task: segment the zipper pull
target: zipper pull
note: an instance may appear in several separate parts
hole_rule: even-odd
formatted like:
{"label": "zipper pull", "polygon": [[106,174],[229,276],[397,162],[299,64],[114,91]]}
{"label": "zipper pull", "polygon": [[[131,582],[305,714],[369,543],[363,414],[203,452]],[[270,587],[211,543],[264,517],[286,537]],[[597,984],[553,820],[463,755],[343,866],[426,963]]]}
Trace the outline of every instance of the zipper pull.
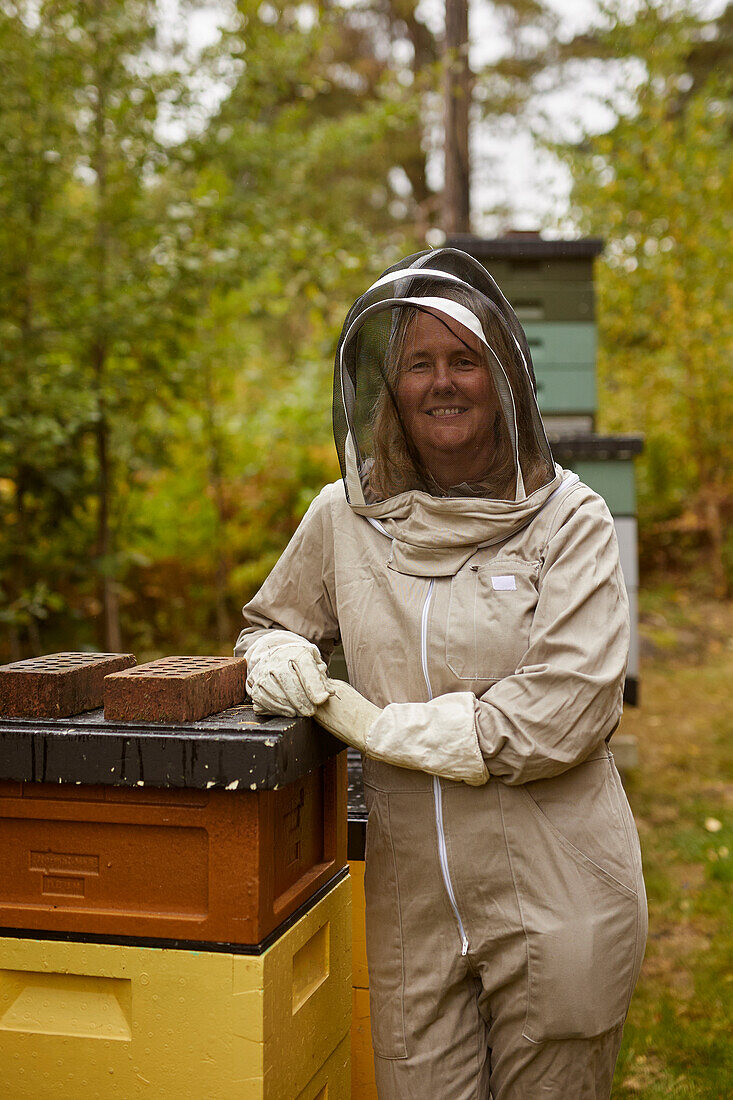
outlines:
{"label": "zipper pull", "polygon": [[462,957],[467,955],[469,945],[467,937],[464,935],[462,938],[462,949],[461,953]]}

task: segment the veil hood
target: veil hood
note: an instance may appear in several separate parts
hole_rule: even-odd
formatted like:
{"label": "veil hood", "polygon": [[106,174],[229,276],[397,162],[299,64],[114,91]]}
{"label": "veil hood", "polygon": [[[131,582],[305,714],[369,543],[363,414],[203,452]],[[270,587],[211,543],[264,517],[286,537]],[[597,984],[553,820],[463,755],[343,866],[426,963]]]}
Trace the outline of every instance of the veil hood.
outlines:
{"label": "veil hood", "polygon": [[[457,249],[445,248],[417,253],[388,268],[355,302],[346,317],[336,350],[333,401],[333,428],[347,500],[354,511],[365,516],[393,540],[393,567],[406,571],[435,575],[435,551],[451,570],[459,558],[468,559],[478,545],[501,541],[531,520],[561,483],[561,473],[554,463],[536,399],[536,383],[529,345],[517,316],[491,275],[476,259]],[[475,473],[446,488],[435,482],[405,424],[405,402],[400,388],[405,369],[405,350],[419,313],[427,313],[444,325],[454,340],[474,349],[491,376],[495,404],[487,408],[485,434],[494,441],[488,469],[476,479]]]}

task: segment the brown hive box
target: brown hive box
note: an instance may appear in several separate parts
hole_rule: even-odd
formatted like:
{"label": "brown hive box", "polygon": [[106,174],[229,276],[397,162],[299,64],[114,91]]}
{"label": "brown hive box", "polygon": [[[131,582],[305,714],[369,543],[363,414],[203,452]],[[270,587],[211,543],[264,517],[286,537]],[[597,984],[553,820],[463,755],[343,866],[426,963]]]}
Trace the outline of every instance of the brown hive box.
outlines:
{"label": "brown hive box", "polygon": [[107,676],[104,682],[104,709],[106,722],[162,722],[179,723],[198,720],[222,711],[243,701],[246,693],[246,659],[214,656],[171,656]]}
{"label": "brown hive box", "polygon": [[249,791],[135,788],[0,781],[0,926],[7,928],[235,944],[257,945],[346,865],[346,751],[280,789]]}
{"label": "brown hive box", "polygon": [[0,715],[25,718],[39,717],[54,718],[65,717],[101,707],[103,702],[103,687],[105,675],[135,666],[135,657],[131,654],[120,654],[61,652],[0,666]]}

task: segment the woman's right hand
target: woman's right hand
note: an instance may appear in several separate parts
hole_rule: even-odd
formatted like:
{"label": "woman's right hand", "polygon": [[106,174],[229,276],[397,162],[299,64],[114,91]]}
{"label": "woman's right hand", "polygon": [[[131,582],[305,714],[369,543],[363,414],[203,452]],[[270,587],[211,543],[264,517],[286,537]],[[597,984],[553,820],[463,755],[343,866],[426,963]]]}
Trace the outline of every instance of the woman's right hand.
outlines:
{"label": "woman's right hand", "polygon": [[318,705],[325,703],[333,692],[327,677],[327,667],[317,647],[298,635],[287,631],[271,630],[256,640],[246,655],[248,669],[247,689],[252,699],[255,712],[291,716],[313,716]]}

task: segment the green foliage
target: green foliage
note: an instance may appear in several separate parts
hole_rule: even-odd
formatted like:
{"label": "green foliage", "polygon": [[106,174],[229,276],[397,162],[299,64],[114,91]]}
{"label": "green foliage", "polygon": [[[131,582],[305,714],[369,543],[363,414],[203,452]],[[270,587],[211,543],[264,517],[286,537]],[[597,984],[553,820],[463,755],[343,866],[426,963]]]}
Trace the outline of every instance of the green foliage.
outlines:
{"label": "green foliage", "polygon": [[728,796],[731,779],[730,732],[733,714],[729,684],[733,668],[733,655],[727,643],[733,624],[733,605],[729,602],[683,599],[679,591],[646,593],[642,605],[642,638],[649,642],[649,623],[664,620],[679,640],[673,655],[657,655],[642,666],[642,707],[626,710],[619,733],[636,736],[641,767],[625,781],[639,829],[649,907],[649,936],[641,978],[632,1001],[614,1081],[613,1098],[633,1100],[722,1100],[729,1096],[733,1002],[730,974],[731,952],[730,901],[733,872],[733,829]]}
{"label": "green foliage", "polygon": [[713,71],[692,90],[686,62],[700,37],[700,20],[649,4],[632,23],[616,22],[603,38],[608,55],[641,58],[647,73],[634,92],[633,105],[607,133],[588,136],[581,146],[564,151],[574,175],[573,206],[580,230],[606,238],[606,252],[597,274],[599,300],[601,406],[606,429],[644,431],[646,451],[640,462],[640,510],[658,551],[660,537],[669,553],[692,532],[709,543],[716,587],[724,592],[731,580],[723,530],[733,507],[733,448],[727,415],[733,396],[733,215],[733,102],[730,81]]}
{"label": "green foliage", "polygon": [[66,526],[70,500],[84,493],[89,469],[78,445],[92,412],[89,399],[78,387],[54,322],[64,309],[68,213],[64,199],[66,181],[74,166],[73,146],[75,131],[69,90],[75,86],[74,69],[66,37],[67,15],[65,4],[5,4],[0,11],[0,68],[4,74],[0,130],[0,409],[3,429],[0,439],[0,521],[4,534],[0,549],[0,588],[3,593],[3,615],[12,652],[17,651],[19,630],[36,642],[38,621],[46,616],[50,604],[38,594],[56,590],[56,572],[68,550],[83,551],[83,543],[62,545],[49,537],[50,532]]}
{"label": "green foliage", "polygon": [[[340,322],[350,301],[385,263],[412,245],[406,223],[413,199],[399,200],[390,182],[402,136],[418,128],[418,97],[395,78],[388,59],[370,64],[371,26],[362,33],[343,9],[305,12],[305,6],[231,5],[229,29],[192,72],[182,54],[164,50],[157,36],[153,0],[50,0],[0,6],[0,58],[9,80],[0,108],[2,200],[0,350],[0,507],[7,536],[0,550],[4,656],[93,644],[155,648],[229,649],[236,632],[236,610],[263,579],[318,488],[338,474],[329,425],[331,358]],[[224,80],[229,90],[203,132],[186,135],[207,79]]]}
{"label": "green foliage", "polygon": [[[426,172],[440,115],[440,43],[415,1],[349,5],[222,0],[223,36],[199,58],[159,33],[155,0],[0,0],[0,201],[0,568],[0,657],[93,644],[146,651],[231,649],[240,605],[260,585],[315,493],[339,474],[329,428],[332,356],[343,315],[356,295],[387,264],[419,246],[438,209]],[[655,525],[655,547],[696,547],[702,533],[715,544],[720,574],[733,560],[721,532],[731,504],[724,408],[730,394],[730,90],[715,80],[715,40],[726,49],[725,20],[716,39],[700,35],[700,21],[648,10],[600,38],[558,46],[550,8],[536,0],[508,0],[493,6],[510,48],[476,77],[477,111],[486,117],[522,109],[538,77],[559,55],[644,56],[650,71],[631,112],[613,130],[572,151],[578,224],[610,239],[600,281],[606,428],[643,430],[642,512]]]}

